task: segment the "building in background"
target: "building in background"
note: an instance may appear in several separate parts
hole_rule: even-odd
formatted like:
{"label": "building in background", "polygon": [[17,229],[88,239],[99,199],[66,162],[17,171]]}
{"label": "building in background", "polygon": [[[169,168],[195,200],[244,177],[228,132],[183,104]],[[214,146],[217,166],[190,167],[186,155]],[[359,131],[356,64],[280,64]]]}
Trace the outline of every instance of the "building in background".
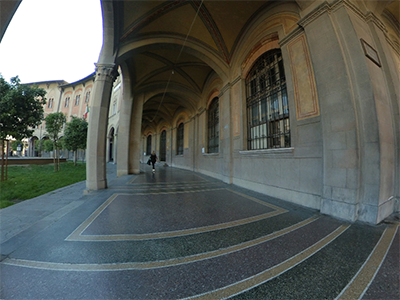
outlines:
{"label": "building in background", "polygon": [[[47,92],[46,97],[47,101],[44,107],[44,117],[51,113],[61,112],[67,116],[66,121],[69,122],[73,116],[88,120],[90,112],[89,108],[94,81],[94,72],[86,77],[73,83],[69,83],[63,80],[56,80],[52,81],[28,83],[28,85],[36,85]],[[121,79],[117,79],[114,84],[113,95],[113,100],[110,104],[109,113],[109,125],[110,123],[109,134],[110,132],[108,147],[107,151],[109,152],[107,162],[114,161],[114,156],[116,155],[114,139],[116,139],[118,127],[118,119],[121,95]],[[54,153],[45,151],[41,144],[48,139],[44,120],[41,125],[37,126],[33,134],[32,138],[24,140],[24,148],[22,152],[25,156],[36,157],[34,156],[52,157]],[[72,158],[73,152],[63,149],[60,154],[64,158]],[[78,159],[85,160],[85,151],[78,151]],[[63,137],[63,130],[59,135]]]}

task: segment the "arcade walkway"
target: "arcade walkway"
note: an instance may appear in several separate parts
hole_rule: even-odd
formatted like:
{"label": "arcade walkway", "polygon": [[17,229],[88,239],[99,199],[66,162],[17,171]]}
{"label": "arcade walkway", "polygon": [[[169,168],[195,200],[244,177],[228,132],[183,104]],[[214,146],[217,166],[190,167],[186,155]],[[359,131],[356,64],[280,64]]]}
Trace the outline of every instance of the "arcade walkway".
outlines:
{"label": "arcade walkway", "polygon": [[1,299],[219,299],[223,298],[246,299],[336,299],[399,299],[399,238],[398,221],[388,221],[378,226],[346,223],[288,203],[229,185],[193,172],[159,166],[154,176],[149,166],[142,165],[143,173],[137,176],[115,177],[115,166],[109,164],[109,189],[83,195],[84,183],[79,183],[5,209],[0,211],[1,231]]}

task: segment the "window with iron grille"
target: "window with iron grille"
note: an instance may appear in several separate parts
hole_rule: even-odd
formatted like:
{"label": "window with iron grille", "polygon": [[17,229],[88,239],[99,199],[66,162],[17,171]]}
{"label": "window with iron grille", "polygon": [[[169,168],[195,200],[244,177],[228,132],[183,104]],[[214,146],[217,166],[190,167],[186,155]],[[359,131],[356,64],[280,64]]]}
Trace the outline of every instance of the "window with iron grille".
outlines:
{"label": "window with iron grille", "polygon": [[52,108],[53,106],[54,98],[50,98],[48,101],[48,108]]}
{"label": "window with iron grille", "polygon": [[182,123],[180,123],[177,129],[177,155],[183,155],[183,151],[184,137],[184,124]]}
{"label": "window with iron grille", "polygon": [[146,155],[150,155],[151,154],[152,140],[152,136],[150,135],[148,136],[147,137],[146,151]]}
{"label": "window with iron grille", "polygon": [[218,98],[214,98],[211,103],[208,110],[208,153],[218,153],[219,151],[219,100]]}
{"label": "window with iron grille", "polygon": [[286,83],[284,71],[282,55],[280,49],[275,49],[267,52],[258,58],[248,75],[246,79],[246,95],[248,130],[248,150],[290,147],[289,109],[287,96]]}
{"label": "window with iron grille", "polygon": [[75,101],[75,106],[78,106],[80,101],[80,95],[77,95]]}

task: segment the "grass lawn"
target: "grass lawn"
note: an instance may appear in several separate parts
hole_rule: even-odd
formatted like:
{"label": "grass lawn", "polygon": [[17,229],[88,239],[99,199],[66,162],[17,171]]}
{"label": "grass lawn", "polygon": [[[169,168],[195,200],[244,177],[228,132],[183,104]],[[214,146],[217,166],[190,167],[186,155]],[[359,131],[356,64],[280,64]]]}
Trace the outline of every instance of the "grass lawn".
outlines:
{"label": "grass lawn", "polygon": [[23,200],[27,200],[57,189],[86,179],[86,163],[79,163],[75,167],[71,161],[66,163],[61,163],[60,166],[61,170],[58,172],[54,172],[54,165],[40,165],[18,166],[8,166],[8,180],[0,183],[0,209],[14,204]]}

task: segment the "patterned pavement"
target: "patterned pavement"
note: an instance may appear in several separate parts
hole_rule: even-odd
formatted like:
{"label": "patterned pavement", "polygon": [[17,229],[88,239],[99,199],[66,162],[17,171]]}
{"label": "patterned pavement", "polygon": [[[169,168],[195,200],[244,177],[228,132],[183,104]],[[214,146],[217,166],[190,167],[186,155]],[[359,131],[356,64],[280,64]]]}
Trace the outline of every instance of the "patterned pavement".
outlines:
{"label": "patterned pavement", "polygon": [[189,171],[159,166],[155,174],[144,164],[142,174],[115,178],[115,166],[109,164],[109,189],[83,194],[84,182],[18,204],[0,211],[1,247],[0,277],[1,281],[0,299],[271,299],[400,299],[399,274],[399,221],[388,221],[376,226],[344,222],[286,202],[220,182],[212,178]]}

